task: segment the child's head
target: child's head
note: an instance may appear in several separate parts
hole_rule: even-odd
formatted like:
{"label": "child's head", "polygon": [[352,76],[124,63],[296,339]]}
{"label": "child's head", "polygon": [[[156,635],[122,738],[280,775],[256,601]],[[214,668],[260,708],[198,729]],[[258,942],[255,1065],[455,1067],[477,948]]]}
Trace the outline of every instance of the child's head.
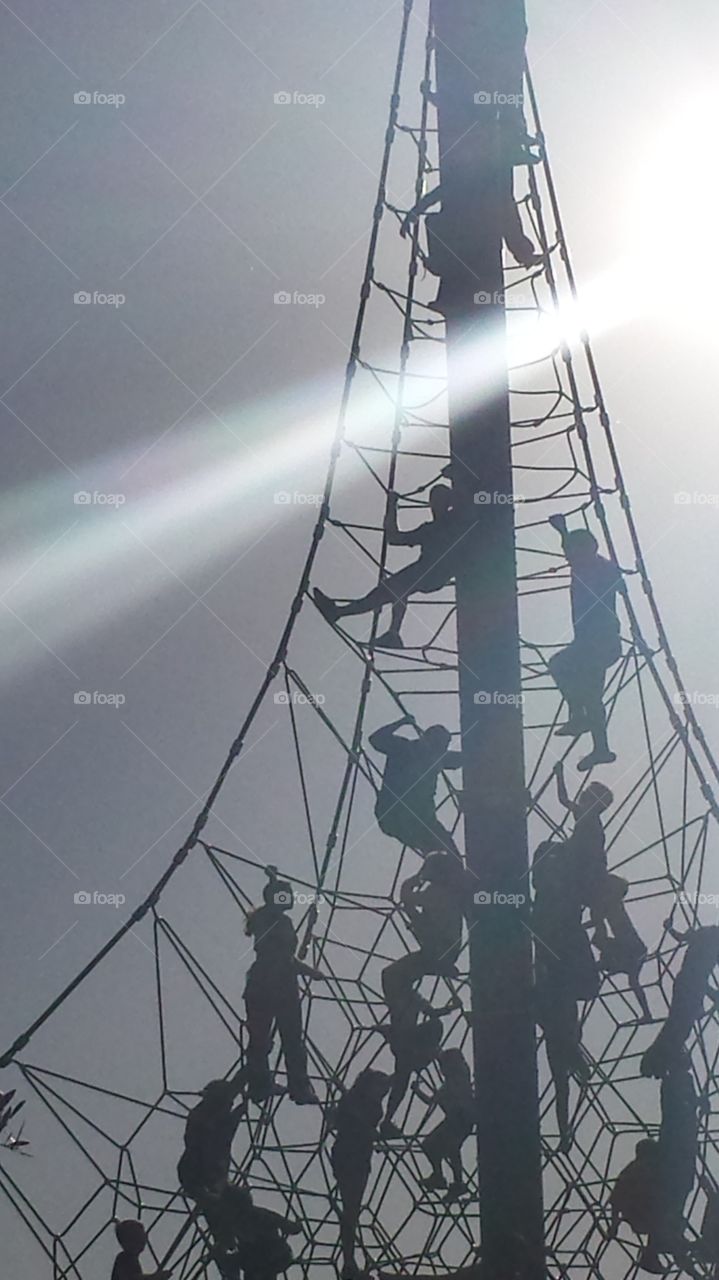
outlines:
{"label": "child's head", "polygon": [[118,1242],[123,1252],[137,1258],[143,1251],[147,1242],[146,1232],[141,1222],[134,1220],[119,1221],[115,1226],[115,1233]]}
{"label": "child's head", "polygon": [[265,905],[273,907],[283,912],[291,910],[294,900],[292,888],[288,881],[273,878],[268,881],[263,890],[263,900]]}
{"label": "child's head", "polygon": [[594,560],[598,552],[598,544],[596,539],[590,531],[585,529],[579,529],[567,533],[564,544],[566,557],[572,568],[580,568]]}
{"label": "child's head", "polygon": [[211,1107],[220,1110],[231,1107],[235,1094],[233,1086],[226,1080],[219,1079],[210,1081],[203,1087],[201,1094],[203,1101]]}
{"label": "child's head", "polygon": [[452,505],[452,490],[447,486],[438,483],[431,489],[429,495],[429,503],[432,513],[435,518],[439,515],[446,513]]}
{"label": "child's head", "polygon": [[637,1160],[644,1161],[651,1160],[658,1149],[658,1145],[656,1141],[652,1139],[643,1139],[637,1142],[635,1149],[635,1155]]}
{"label": "child's head", "polygon": [[367,1099],[381,1102],[391,1087],[392,1077],[383,1072],[368,1068],[360,1072],[355,1084]]}
{"label": "child's head", "polygon": [[429,727],[422,733],[422,740],[425,745],[433,757],[441,755],[448,750],[451,740],[451,735],[448,729],[442,725],[437,724]]}
{"label": "child's head", "polygon": [[583,790],[577,801],[577,806],[583,816],[593,812],[601,813],[610,807],[614,800],[613,793],[603,784],[597,781],[593,781]]}

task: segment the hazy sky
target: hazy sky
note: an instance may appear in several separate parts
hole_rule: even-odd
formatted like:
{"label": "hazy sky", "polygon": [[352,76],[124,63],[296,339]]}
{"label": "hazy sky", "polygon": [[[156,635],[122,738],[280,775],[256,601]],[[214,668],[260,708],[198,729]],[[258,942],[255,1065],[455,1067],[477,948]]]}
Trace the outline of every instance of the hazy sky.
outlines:
{"label": "hazy sky", "polygon": [[[315,513],[314,506],[276,501],[277,493],[322,491],[327,436],[340,392],[372,211],[401,6],[397,1],[187,0],[61,0],[50,7],[29,0],[1,5],[3,137],[0,146],[4,324],[0,402],[5,461],[0,498],[0,617],[5,733],[0,795],[6,873],[2,912],[4,997],[0,1019],[3,1044],[22,1030],[116,927],[120,912],[75,904],[77,891],[125,894],[128,911],[142,899],[180,841],[254,693],[295,587]],[[715,88],[719,17],[714,0],[529,1],[530,53],[578,279],[602,290],[596,351],[656,592],[689,689],[719,694],[713,639],[714,547],[719,509],[714,385],[717,359],[714,151],[719,98]],[[277,305],[281,290],[324,297],[321,305]],[[709,742],[719,748],[719,709],[702,707]],[[124,698],[123,705],[75,703],[79,691]],[[145,955],[118,980],[143,980]],[[411,48],[416,57],[424,34],[418,21]],[[675,504],[680,489],[698,500]]]}

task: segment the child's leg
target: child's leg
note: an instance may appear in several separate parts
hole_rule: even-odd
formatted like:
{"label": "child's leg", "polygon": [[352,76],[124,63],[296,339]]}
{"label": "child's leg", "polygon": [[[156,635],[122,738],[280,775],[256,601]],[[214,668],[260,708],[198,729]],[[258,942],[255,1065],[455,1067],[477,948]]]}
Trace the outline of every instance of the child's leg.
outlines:
{"label": "child's leg", "polygon": [[258,1101],[263,1100],[268,1094],[272,1083],[269,1068],[269,1056],[272,1045],[272,1026],[274,1015],[272,994],[258,978],[253,981],[251,977],[247,985],[245,996],[248,1036],[247,1061],[247,1078],[250,1097]]}
{"label": "child's leg", "polygon": [[301,1002],[296,978],[293,973],[285,979],[277,1002],[277,1023],[287,1071],[290,1096],[303,1094],[307,1091],[309,1084],[307,1073],[307,1057],[303,1037]]}

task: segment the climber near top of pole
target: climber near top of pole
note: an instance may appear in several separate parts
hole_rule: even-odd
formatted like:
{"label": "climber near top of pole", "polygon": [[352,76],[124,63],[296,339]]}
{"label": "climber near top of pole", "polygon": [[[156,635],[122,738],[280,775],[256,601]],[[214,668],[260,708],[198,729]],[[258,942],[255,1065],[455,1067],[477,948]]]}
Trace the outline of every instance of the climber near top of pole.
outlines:
{"label": "climber near top of pole", "polygon": [[571,570],[571,606],[574,636],[570,644],[553,655],[548,664],[550,672],[568,706],[568,721],[557,730],[558,735],[576,738],[587,732],[592,734],[593,750],[578,762],[577,768],[584,773],[598,765],[613,763],[617,756],[609,749],[603,696],[606,671],[621,658],[620,626],[616,611],[616,596],[626,594],[621,569],[613,562],[599,555],[597,539],[588,529],[568,530],[565,515],[553,515],[548,522],[561,536],[563,549]]}
{"label": "climber near top of pole", "polygon": [[393,546],[416,546],[420,548],[419,558],[396,573],[387,574],[380,583],[364,596],[341,605],[317,588],[313,591],[314,600],[323,616],[333,624],[341,618],[379,611],[389,603],[392,607],[389,629],[375,640],[375,645],[384,648],[403,648],[401,628],[407,610],[409,597],[414,593],[431,594],[445,587],[454,576],[457,558],[457,547],[461,540],[462,529],[454,508],[452,491],[447,485],[437,484],[430,490],[429,503],[432,518],[410,531],[400,531],[397,522],[397,493],[389,493],[386,532],[387,542]]}

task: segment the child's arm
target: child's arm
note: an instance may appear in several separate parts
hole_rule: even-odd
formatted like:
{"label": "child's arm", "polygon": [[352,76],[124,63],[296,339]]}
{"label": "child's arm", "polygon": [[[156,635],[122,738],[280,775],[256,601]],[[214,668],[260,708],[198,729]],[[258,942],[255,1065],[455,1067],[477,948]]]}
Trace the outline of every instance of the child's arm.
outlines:
{"label": "child's arm", "polygon": [[407,724],[412,722],[412,717],[405,715],[396,721],[390,724],[383,726],[372,733],[369,737],[369,744],[374,750],[386,755],[392,748],[396,732],[400,728]]}
{"label": "child's arm", "polygon": [[571,800],[567,792],[564,774],[563,764],[560,762],[555,765],[554,771],[557,785],[557,791],[559,803],[572,814],[576,818],[576,807]]}
{"label": "child's arm", "polygon": [[427,1090],[423,1088],[419,1081],[415,1080],[412,1085],[412,1091],[420,1101],[429,1106],[436,1107],[437,1103],[437,1090]]}

